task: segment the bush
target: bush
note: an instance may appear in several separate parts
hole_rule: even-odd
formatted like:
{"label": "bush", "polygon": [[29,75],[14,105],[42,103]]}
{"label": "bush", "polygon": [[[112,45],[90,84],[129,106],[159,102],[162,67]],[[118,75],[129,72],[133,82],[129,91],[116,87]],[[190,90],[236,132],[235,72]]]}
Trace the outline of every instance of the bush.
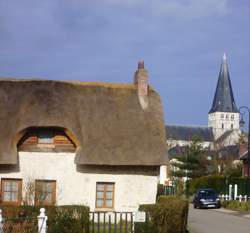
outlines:
{"label": "bush", "polygon": [[189,190],[191,194],[195,193],[197,189],[204,188],[212,188],[216,190],[218,194],[223,194],[228,193],[228,188],[229,184],[238,184],[238,193],[242,195],[246,195],[246,194],[250,195],[250,189],[246,190],[247,187],[250,187],[250,179],[235,177],[228,177],[215,175],[213,176],[206,176],[198,178],[191,179],[190,181]]}
{"label": "bush", "polygon": [[231,200],[233,201],[223,201],[221,202],[221,206],[228,209],[240,211],[250,211],[250,201],[244,202],[245,201],[239,202],[240,201],[235,201]]}
{"label": "bush", "polygon": [[[48,217],[47,226],[48,224],[48,233],[69,233],[67,232],[76,233],[89,233],[89,208],[85,206],[52,206],[50,207],[46,207],[46,214]],[[37,227],[37,217],[40,212],[40,207],[34,206],[0,206],[3,212],[3,217],[9,219],[17,219],[21,210],[25,213],[25,217],[33,220],[29,223]]]}
{"label": "bush", "polygon": [[166,196],[160,196],[157,203],[152,205],[141,205],[139,210],[147,212],[148,216],[146,223],[136,223],[135,233],[182,233],[186,232],[187,223],[188,209],[188,202],[180,199],[176,197]]}

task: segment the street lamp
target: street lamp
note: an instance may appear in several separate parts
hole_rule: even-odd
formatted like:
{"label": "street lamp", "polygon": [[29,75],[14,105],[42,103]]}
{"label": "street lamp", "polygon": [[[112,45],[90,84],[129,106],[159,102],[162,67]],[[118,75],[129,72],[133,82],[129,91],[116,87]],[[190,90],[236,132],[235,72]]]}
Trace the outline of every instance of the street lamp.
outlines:
{"label": "street lamp", "polygon": [[[249,108],[245,106],[241,106],[239,109],[240,114],[241,114],[241,118],[239,123],[241,128],[243,128],[245,124],[245,122],[243,118],[244,113],[241,113],[241,110],[245,109],[243,110],[247,112],[248,112],[248,136],[247,153],[247,178],[249,178],[250,177],[250,173],[249,169],[250,165],[250,110]],[[246,180],[246,186],[248,182]],[[248,190],[247,188],[246,192]]]}

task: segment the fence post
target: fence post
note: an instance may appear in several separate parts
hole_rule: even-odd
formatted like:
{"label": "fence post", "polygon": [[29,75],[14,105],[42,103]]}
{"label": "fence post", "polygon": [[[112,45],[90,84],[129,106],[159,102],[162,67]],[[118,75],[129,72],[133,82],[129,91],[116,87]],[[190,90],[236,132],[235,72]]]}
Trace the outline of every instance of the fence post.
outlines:
{"label": "fence post", "polygon": [[245,197],[245,202],[246,202],[248,198],[247,199],[247,195],[243,196]]}
{"label": "fence post", "polygon": [[0,233],[3,233],[3,220],[2,215],[2,211],[0,208]]}
{"label": "fence post", "polygon": [[38,218],[38,233],[46,233],[47,227],[47,223],[46,225],[47,220],[47,216],[45,214],[45,208],[41,208],[40,211],[40,215],[36,218]]}
{"label": "fence post", "polygon": [[242,199],[242,195],[239,195],[239,200],[241,203]]}

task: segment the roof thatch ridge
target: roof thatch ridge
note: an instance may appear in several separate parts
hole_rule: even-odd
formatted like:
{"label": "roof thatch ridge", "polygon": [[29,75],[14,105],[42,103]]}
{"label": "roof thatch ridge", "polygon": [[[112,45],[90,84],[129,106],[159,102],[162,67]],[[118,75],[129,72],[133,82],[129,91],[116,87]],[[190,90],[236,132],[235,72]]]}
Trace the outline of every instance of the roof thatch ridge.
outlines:
{"label": "roof thatch ridge", "polygon": [[[65,83],[82,86],[91,86],[102,87],[118,89],[120,88],[123,89],[137,89],[136,85],[135,85],[132,83],[120,83],[108,82],[90,81],[71,80],[60,80],[44,79],[30,78],[32,79],[20,78],[21,79],[14,78],[10,78],[0,77],[0,83],[1,81],[12,82],[52,82]],[[151,91],[155,91],[153,87],[149,85],[149,90]]]}

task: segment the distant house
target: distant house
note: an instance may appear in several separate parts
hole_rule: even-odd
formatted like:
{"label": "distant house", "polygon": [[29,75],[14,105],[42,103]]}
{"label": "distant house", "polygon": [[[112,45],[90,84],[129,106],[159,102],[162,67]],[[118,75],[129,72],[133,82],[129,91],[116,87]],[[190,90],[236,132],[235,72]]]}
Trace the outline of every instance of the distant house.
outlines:
{"label": "distant house", "polygon": [[250,168],[250,164],[248,162],[248,152],[247,145],[246,143],[242,145],[241,145],[239,153],[239,158],[243,163],[242,172],[242,176],[245,177],[249,177]]}
{"label": "distant house", "polygon": [[160,97],[156,91],[148,85],[148,75],[141,61],[135,74],[134,83],[126,84],[82,82],[67,82],[57,81],[0,79],[0,159],[1,203],[18,205],[23,203],[47,205],[59,205],[82,204],[90,206],[91,210],[126,211],[136,210],[141,203],[155,203],[160,166],[167,162],[163,114]]}

